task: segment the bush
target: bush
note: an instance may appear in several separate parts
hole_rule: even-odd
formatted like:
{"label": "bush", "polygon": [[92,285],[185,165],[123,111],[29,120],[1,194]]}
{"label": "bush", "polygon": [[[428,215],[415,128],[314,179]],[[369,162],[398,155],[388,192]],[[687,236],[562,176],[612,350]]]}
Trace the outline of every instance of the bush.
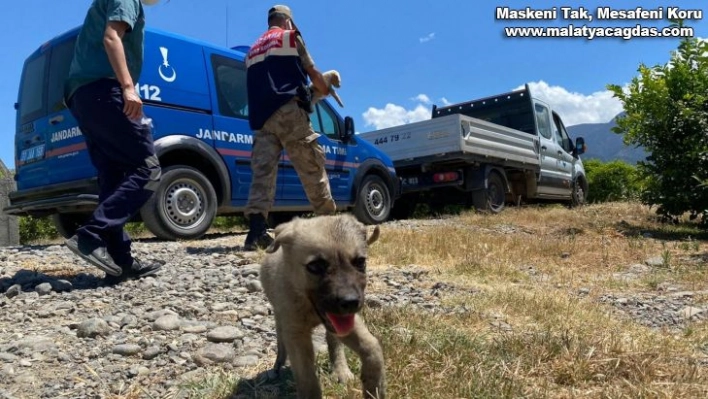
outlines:
{"label": "bush", "polygon": [[638,173],[636,167],[620,160],[616,160],[604,163],[596,159],[591,159],[586,161],[583,161],[587,176],[589,185],[588,202],[595,203],[613,201],[626,201],[639,199],[643,190],[643,185]]}
{"label": "bush", "polygon": [[30,216],[24,216],[19,218],[19,226],[20,244],[24,245],[46,239],[53,239],[59,237],[59,235],[52,222],[50,217],[45,217],[37,218]]}

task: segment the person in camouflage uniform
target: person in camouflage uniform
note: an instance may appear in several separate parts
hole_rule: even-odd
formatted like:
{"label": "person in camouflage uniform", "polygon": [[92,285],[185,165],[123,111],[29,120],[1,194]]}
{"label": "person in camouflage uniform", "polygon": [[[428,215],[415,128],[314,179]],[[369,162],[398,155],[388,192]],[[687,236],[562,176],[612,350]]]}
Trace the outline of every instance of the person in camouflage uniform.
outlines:
{"label": "person in camouflage uniform", "polygon": [[269,9],[268,18],[269,28],[252,46],[246,58],[249,123],[255,133],[251,160],[252,176],[248,202],[244,214],[249,220],[249,231],[243,249],[250,250],[267,247],[273,240],[267,233],[266,219],[274,200],[278,161],[282,150],[286,151],[302,183],[309,201],[318,215],[335,213],[336,209],[325,168],[325,153],[316,140],[320,135],[313,130],[309,117],[309,97],[306,89],[308,75],[316,88],[326,95],[329,91],[321,73],[317,70],[293,21],[291,10],[287,6],[277,5]]}

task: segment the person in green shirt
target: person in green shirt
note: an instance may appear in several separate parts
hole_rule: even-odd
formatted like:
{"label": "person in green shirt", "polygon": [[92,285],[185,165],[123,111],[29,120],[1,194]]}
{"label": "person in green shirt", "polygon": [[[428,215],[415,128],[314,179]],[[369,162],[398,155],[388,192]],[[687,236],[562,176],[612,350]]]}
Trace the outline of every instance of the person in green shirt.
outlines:
{"label": "person in green shirt", "polygon": [[99,204],[89,219],[65,243],[72,252],[105,272],[109,280],[120,280],[151,275],[159,271],[160,265],[145,265],[131,255],[131,239],[123,227],[150,197],[159,184],[161,169],[154,147],[150,120],[143,113],[143,104],[134,87],[142,71],[144,42],[145,16],[143,5],[154,5],[160,0],[92,0],[75,45],[75,49],[68,76],[65,82],[64,100],[78,123],[86,142],[91,161],[97,171],[99,190]]}

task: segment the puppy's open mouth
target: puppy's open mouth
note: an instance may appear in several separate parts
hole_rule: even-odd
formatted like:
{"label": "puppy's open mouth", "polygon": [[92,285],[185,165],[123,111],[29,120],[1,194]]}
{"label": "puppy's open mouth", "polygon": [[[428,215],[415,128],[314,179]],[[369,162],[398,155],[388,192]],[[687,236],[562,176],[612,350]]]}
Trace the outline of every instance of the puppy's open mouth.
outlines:
{"label": "puppy's open mouth", "polygon": [[325,311],[313,301],[314,308],[324,325],[327,331],[337,336],[342,337],[349,335],[355,327],[355,313],[347,314],[337,314]]}
{"label": "puppy's open mouth", "polygon": [[336,335],[342,337],[347,335],[354,329],[355,319],[355,314],[337,315],[332,313],[326,312],[325,315]]}

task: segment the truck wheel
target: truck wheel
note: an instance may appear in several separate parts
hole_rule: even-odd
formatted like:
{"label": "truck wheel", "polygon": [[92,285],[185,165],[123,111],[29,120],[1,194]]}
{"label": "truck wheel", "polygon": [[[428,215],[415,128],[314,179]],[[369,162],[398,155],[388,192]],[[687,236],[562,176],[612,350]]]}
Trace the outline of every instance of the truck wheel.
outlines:
{"label": "truck wheel", "polygon": [[487,190],[479,190],[472,192],[473,207],[477,210],[483,212],[499,213],[505,208],[505,193],[504,182],[501,176],[498,172],[490,172],[487,177]]}
{"label": "truck wheel", "polygon": [[378,224],[386,221],[389,217],[392,206],[392,202],[389,190],[384,181],[378,175],[367,175],[363,180],[359,189],[358,196],[354,209],[354,214],[358,220],[365,224]]}
{"label": "truck wheel", "polygon": [[70,213],[56,213],[51,216],[51,220],[55,228],[60,235],[65,238],[71,238],[76,232],[76,230],[91,216],[86,214]]}
{"label": "truck wheel", "polygon": [[580,179],[575,179],[572,190],[571,195],[571,207],[576,207],[584,205],[586,202],[586,193],[584,189],[584,185]]}
{"label": "truck wheel", "polygon": [[195,239],[203,236],[211,226],[216,215],[217,203],[217,197],[211,182],[198,170],[188,166],[177,165],[163,168],[160,185],[154,194],[141,209],[140,213],[143,223],[156,237],[167,240],[186,239]]}

